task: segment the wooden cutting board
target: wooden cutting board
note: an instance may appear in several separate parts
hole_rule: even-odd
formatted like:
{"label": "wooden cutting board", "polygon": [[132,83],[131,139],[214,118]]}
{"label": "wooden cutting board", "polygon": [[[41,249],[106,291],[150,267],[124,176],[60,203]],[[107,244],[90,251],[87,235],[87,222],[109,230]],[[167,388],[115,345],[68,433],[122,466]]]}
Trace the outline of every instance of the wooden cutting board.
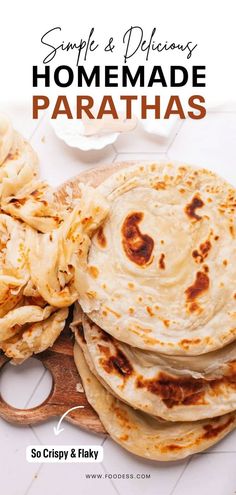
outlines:
{"label": "wooden cutting board", "polygon": [[[97,415],[88,403],[85,394],[77,391],[77,385],[82,383],[74,362],[73,355],[73,337],[67,325],[67,326],[55,343],[53,347],[34,357],[40,360],[44,366],[48,369],[52,376],[52,388],[50,394],[42,404],[30,409],[17,409],[8,404],[0,396],[0,416],[7,421],[13,423],[17,423],[22,425],[39,423],[53,417],[59,417],[70,408],[81,404],[85,408],[72,411],[65,417],[66,420],[80,427],[96,433],[106,433]],[[1,369],[8,360],[2,353],[0,356],[0,367]]]}
{"label": "wooden cutting board", "polygon": [[[78,405],[83,405],[84,408],[73,411],[68,414],[65,419],[70,422],[82,428],[89,430],[93,432],[102,434],[106,433],[97,415],[87,401],[85,394],[77,391],[77,384],[81,382],[73,357],[73,337],[68,322],[65,329],[52,347],[40,354],[33,356],[41,361],[51,374],[53,379],[52,389],[48,397],[42,404],[31,409],[16,409],[5,402],[0,395],[0,417],[12,423],[25,424],[34,424],[39,423],[53,417],[60,416],[69,409]],[[55,200],[64,204],[71,201],[71,196],[76,197],[80,195],[79,188],[79,182],[84,182],[96,187],[113,172],[131,165],[138,162],[123,162],[109,165],[103,165],[82,173],[59,187],[55,194]],[[8,360],[4,354],[0,354],[0,369],[5,365]]]}

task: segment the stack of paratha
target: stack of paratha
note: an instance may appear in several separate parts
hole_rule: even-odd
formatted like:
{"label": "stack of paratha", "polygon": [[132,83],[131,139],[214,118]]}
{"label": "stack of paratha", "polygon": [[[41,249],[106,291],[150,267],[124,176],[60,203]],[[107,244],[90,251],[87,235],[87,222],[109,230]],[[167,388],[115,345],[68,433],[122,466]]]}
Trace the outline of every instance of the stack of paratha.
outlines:
{"label": "stack of paratha", "polygon": [[30,145],[14,131],[8,120],[0,116],[0,348],[16,363],[52,345],[64,326],[69,306],[76,302],[72,327],[76,336],[75,361],[82,379],[87,397],[111,437],[129,451],[146,458],[160,460],[175,460],[209,447],[235,427],[236,421],[236,233],[235,228],[236,190],[210,171],[165,163],[122,164],[89,172],[56,191],[39,179],[38,160]]}
{"label": "stack of paratha", "polygon": [[29,143],[14,131],[8,119],[1,115],[0,120],[0,348],[16,363],[21,362],[34,353],[40,352],[52,345],[64,327],[68,312],[68,307],[78,298],[77,277],[81,266],[85,263],[86,255],[89,245],[89,237],[107,212],[106,202],[97,193],[93,198],[93,189],[85,187],[80,198],[67,204],[56,201],[53,189],[46,183],[39,180],[38,159]]}
{"label": "stack of paratha", "polygon": [[73,328],[76,336],[75,361],[82,379],[87,397],[110,435],[127,450],[147,458],[159,460],[178,459],[209,447],[235,427],[236,391],[236,224],[235,220],[236,192],[229,184],[211,172],[167,163],[143,163],[107,172],[107,179],[90,176],[90,182],[109,203],[109,213],[92,238],[82,285],[79,291],[79,304],[75,308]]}

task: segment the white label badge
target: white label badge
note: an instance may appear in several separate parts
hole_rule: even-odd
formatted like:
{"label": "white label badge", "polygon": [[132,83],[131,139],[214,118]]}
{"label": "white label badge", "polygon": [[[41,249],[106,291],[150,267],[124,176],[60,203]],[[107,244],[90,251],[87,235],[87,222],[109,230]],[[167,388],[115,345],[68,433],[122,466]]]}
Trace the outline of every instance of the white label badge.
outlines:
{"label": "white label badge", "polygon": [[103,447],[99,446],[79,445],[31,445],[26,448],[26,461],[33,463],[72,463],[85,462],[89,463],[94,462],[102,462],[103,458]]}

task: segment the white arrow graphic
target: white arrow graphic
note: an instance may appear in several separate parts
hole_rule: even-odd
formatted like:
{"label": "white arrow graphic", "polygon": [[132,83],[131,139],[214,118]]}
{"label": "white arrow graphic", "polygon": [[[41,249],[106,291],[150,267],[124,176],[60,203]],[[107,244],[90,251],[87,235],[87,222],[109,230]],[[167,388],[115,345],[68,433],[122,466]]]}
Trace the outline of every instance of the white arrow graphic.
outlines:
{"label": "white arrow graphic", "polygon": [[63,414],[58,422],[57,426],[52,429],[54,429],[54,433],[56,436],[60,434],[64,429],[65,428],[60,428],[62,422],[66,415],[73,410],[81,408],[84,408],[84,406],[77,406],[73,407],[68,410]]}

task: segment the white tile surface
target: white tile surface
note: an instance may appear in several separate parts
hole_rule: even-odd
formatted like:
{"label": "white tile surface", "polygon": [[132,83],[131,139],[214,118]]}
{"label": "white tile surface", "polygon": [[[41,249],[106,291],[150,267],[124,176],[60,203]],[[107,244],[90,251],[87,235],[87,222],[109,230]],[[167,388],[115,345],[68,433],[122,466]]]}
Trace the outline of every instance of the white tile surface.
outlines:
{"label": "white tile surface", "polygon": [[144,132],[140,124],[137,127],[133,132],[129,133],[124,133],[119,136],[117,140],[114,144],[114,148],[116,149],[118,153],[123,152],[139,152],[143,153],[152,152],[160,152],[162,153],[167,151],[171,143],[175,137],[178,132],[178,129],[182,126],[180,121],[174,128],[170,136],[167,138],[158,137],[157,135],[153,134],[149,134]]}
{"label": "white tile surface", "polygon": [[35,443],[36,439],[33,433],[29,427],[23,427],[10,425],[4,421],[0,419],[0,436],[1,440],[0,453],[0,473],[1,471],[0,480],[0,492],[4,495],[24,495],[29,485],[33,479],[38,469],[37,465],[27,463],[25,457],[25,450],[27,445]]}
{"label": "white tile surface", "polygon": [[51,184],[56,186],[68,179],[76,175],[82,170],[86,170],[100,163],[107,163],[112,162],[116,154],[112,146],[108,146],[102,150],[86,152],[79,150],[75,148],[71,148],[58,138],[48,121],[47,116],[45,116],[31,140],[32,145],[39,155],[41,171],[41,176]]}
{"label": "white tile surface", "polygon": [[96,493],[100,493],[103,495],[117,495],[117,493],[108,479],[89,479],[85,476],[89,474],[105,476],[104,470],[103,470],[101,465],[95,464],[90,466],[80,463],[82,464],[61,464],[60,466],[53,464],[45,464],[39,472],[37,477],[32,484],[30,488],[27,492],[27,495],[40,495],[50,493],[54,495],[63,495],[71,493],[86,495],[90,495]]}
{"label": "white tile surface", "polygon": [[[10,425],[1,420],[0,425],[1,445],[0,443],[1,491],[4,495],[41,495],[49,492],[55,495],[62,495],[71,491],[85,495],[90,495],[99,492],[104,494],[137,495],[145,493],[151,495],[233,495],[236,491],[236,431],[206,453],[196,456],[191,460],[168,464],[146,462],[126,452],[109,439],[104,443],[104,465],[93,465],[89,467],[83,464],[53,465],[39,465],[27,464],[25,460],[25,447],[31,443],[69,443],[101,444],[105,439],[81,430],[65,422],[63,433],[58,437],[54,437],[53,428],[56,418],[46,423],[29,428]],[[201,121],[186,120],[178,125],[170,139],[161,140],[154,136],[145,134],[140,128],[130,135],[122,135],[114,145],[98,152],[83,152],[69,148],[56,137],[46,117],[36,124],[19,108],[6,106],[17,128],[30,138],[40,157],[42,176],[55,185],[98,163],[127,160],[154,160],[163,159],[165,152],[169,158],[206,166],[220,173],[236,185],[236,114],[235,109],[230,104],[225,107],[209,112],[207,118]],[[18,407],[27,405],[31,407],[42,400],[43,396],[50,388],[50,373],[32,368],[28,360],[23,390],[19,384],[22,371],[17,367],[18,376],[12,375],[4,393],[13,395]],[[109,479],[108,475],[117,473],[150,474],[152,478],[127,480]],[[85,479],[85,473],[101,474],[103,479]],[[3,392],[5,386],[0,384]]]}
{"label": "white tile surface", "polygon": [[[26,408],[27,402],[29,398],[39,383],[41,378],[44,374],[45,368],[39,360],[32,358],[30,358],[20,366],[15,366],[10,363],[8,363],[4,366],[0,375],[0,389],[3,399],[14,407],[19,408]],[[32,402],[31,407],[35,406],[38,403]],[[37,402],[40,403],[41,399]],[[44,401],[45,396],[43,398]]]}
{"label": "white tile surface", "polygon": [[116,162],[129,161],[157,161],[161,160],[168,159],[167,154],[165,153],[158,153],[160,152],[152,153],[143,153],[133,152],[131,153],[121,153],[117,154],[114,161]]}
{"label": "white tile surface", "polygon": [[172,160],[176,160],[208,168],[227,178],[230,182],[236,186],[236,175],[235,171],[236,159],[236,113],[210,113],[205,119],[199,120],[195,120],[187,119],[183,124],[172,145],[168,151],[168,155]]}
{"label": "white tile surface", "polygon": [[34,120],[31,118],[32,110],[30,104],[26,104],[17,102],[4,102],[0,101],[0,112],[6,113],[11,120],[14,125],[14,128],[19,132],[26,138],[29,139],[33,133],[39,125],[40,121]]}
{"label": "white tile surface", "polygon": [[[127,452],[116,444],[111,439],[107,439],[104,445],[104,459],[103,463],[108,473],[115,475],[122,474],[133,475],[134,479],[113,479],[113,483],[116,487],[119,493],[133,495],[142,495],[146,493],[149,495],[169,495],[179,478],[186,464],[186,460],[174,463],[165,463],[146,461]],[[146,478],[140,477],[146,475],[151,476]]]}
{"label": "white tile surface", "polygon": [[179,482],[174,490],[173,495],[181,495],[185,494],[198,495],[233,495],[236,491],[236,474],[235,469],[236,457],[235,453],[216,454],[209,454],[197,455],[192,458]]}

